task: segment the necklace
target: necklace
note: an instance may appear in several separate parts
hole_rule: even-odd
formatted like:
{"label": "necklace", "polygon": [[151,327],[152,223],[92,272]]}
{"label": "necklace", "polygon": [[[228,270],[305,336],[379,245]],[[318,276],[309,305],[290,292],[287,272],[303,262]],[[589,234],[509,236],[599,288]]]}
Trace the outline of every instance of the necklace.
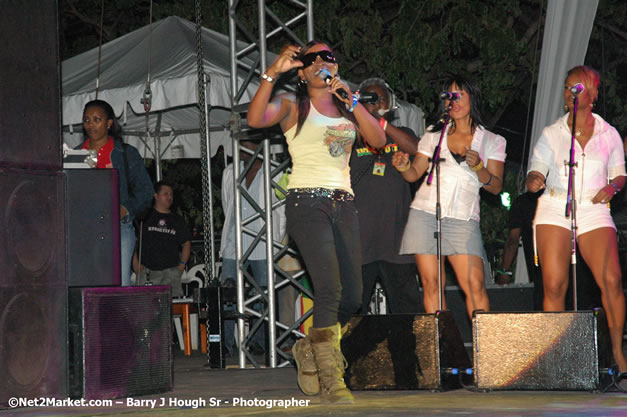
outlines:
{"label": "necklace", "polygon": [[584,132],[583,131],[582,129],[578,128],[575,131],[575,135],[578,137],[582,136]]}

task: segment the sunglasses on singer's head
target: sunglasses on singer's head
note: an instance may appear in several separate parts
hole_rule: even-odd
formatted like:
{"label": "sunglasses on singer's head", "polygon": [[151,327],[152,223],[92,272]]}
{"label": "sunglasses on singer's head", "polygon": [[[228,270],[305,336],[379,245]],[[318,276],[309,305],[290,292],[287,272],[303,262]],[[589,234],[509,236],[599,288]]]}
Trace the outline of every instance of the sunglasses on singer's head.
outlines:
{"label": "sunglasses on singer's head", "polygon": [[326,50],[322,50],[318,52],[307,53],[300,59],[303,64],[303,69],[311,65],[316,61],[318,56],[324,61],[332,64],[336,64],[336,59],[332,52]]}

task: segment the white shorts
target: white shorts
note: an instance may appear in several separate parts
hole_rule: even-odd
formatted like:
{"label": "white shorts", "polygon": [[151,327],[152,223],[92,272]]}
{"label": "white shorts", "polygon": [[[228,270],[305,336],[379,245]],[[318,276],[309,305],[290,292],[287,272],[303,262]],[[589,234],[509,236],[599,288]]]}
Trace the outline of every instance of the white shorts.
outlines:
{"label": "white shorts", "polygon": [[[616,228],[610,213],[609,204],[591,204],[577,204],[576,218],[577,232],[577,236],[596,229],[606,227]],[[566,200],[542,196],[539,198],[534,221],[534,227],[541,224],[554,225],[570,230],[571,226],[571,222],[570,217],[565,216]]]}
{"label": "white shorts", "polygon": [[[538,266],[537,248],[536,239],[536,225],[552,225],[571,230],[571,218],[565,216],[566,201],[562,199],[554,198],[547,196],[543,196],[538,199],[538,203],[533,224],[533,236],[534,258],[536,266]],[[577,204],[576,217],[577,237],[593,230],[606,227],[610,227],[616,230],[616,227],[611,216],[610,211],[609,204],[595,204],[587,203],[585,204]]]}

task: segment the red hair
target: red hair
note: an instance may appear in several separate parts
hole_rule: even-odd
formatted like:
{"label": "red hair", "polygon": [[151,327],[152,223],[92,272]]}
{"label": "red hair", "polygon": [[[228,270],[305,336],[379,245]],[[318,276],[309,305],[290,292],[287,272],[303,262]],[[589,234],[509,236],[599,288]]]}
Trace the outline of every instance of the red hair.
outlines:
{"label": "red hair", "polygon": [[580,65],[572,68],[567,72],[567,78],[573,74],[577,74],[581,76],[584,86],[584,88],[588,90],[593,101],[596,102],[598,97],[598,89],[600,82],[600,76],[598,72],[594,69],[590,67],[584,65]]}

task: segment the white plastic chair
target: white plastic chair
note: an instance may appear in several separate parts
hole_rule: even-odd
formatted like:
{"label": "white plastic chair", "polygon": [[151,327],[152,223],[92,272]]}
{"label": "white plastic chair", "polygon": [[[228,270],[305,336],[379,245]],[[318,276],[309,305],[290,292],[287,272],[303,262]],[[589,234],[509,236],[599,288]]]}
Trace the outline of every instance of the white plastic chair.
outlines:
{"label": "white plastic chair", "polygon": [[203,264],[199,264],[192,267],[188,270],[184,272],[181,278],[181,284],[189,284],[195,281],[198,285],[198,288],[203,288],[205,281],[205,273]]}

